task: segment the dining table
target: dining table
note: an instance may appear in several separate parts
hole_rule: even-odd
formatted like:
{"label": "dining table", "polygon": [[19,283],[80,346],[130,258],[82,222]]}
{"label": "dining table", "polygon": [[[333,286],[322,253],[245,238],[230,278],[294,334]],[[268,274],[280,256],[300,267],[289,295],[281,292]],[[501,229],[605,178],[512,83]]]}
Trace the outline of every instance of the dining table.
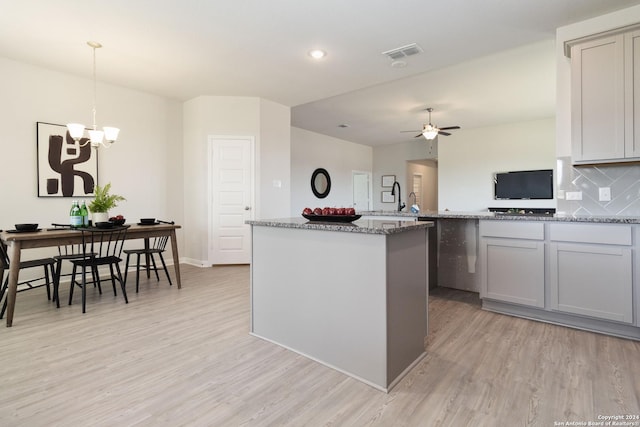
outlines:
{"label": "dining table", "polygon": [[[54,227],[31,232],[17,232],[13,230],[4,231],[0,233],[0,240],[7,245],[7,251],[10,259],[7,294],[6,327],[12,327],[15,309],[17,289],[19,277],[21,253],[23,249],[50,247],[55,247],[82,243],[82,236],[81,229],[64,228]],[[145,239],[145,247],[148,247],[150,238],[165,236],[170,236],[172,254],[177,287],[181,289],[181,281],[176,230],[182,226],[171,223],[157,222],[149,225],[135,224],[130,225],[125,236],[125,240],[140,239]],[[0,266],[0,277],[4,277],[4,268]]]}

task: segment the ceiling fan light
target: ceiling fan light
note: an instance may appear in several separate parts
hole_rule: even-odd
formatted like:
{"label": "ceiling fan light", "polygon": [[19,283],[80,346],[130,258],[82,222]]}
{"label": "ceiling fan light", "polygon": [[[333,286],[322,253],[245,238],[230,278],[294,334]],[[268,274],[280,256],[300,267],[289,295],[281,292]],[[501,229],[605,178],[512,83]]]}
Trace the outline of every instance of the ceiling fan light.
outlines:
{"label": "ceiling fan light", "polygon": [[67,129],[71,138],[77,141],[81,139],[84,133],[85,126],[83,124],[75,123],[71,123],[67,124]]}
{"label": "ceiling fan light", "polygon": [[423,132],[423,136],[428,140],[432,140],[436,138],[438,134],[438,130],[436,129],[429,129],[431,130],[426,130]]}

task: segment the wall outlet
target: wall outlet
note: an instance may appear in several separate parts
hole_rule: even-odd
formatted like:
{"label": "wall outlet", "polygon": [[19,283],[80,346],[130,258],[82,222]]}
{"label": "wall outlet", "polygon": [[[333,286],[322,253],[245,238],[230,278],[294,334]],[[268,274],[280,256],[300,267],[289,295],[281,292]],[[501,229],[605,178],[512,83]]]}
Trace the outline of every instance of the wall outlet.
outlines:
{"label": "wall outlet", "polygon": [[603,187],[599,188],[599,201],[611,201],[611,191],[610,187]]}
{"label": "wall outlet", "polygon": [[578,192],[566,192],[565,194],[566,200],[582,200],[582,192],[580,191],[576,191]]}

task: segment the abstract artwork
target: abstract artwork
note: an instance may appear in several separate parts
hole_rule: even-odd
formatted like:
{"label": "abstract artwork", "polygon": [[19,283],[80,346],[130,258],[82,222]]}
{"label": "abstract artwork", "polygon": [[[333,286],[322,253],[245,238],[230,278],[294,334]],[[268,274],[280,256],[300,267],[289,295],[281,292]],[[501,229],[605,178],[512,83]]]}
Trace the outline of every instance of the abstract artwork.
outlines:
{"label": "abstract artwork", "polygon": [[66,126],[41,122],[37,122],[37,149],[38,197],[88,197],[93,196],[93,190],[98,181],[98,173],[97,150],[92,149],[89,143],[82,147],[89,139],[83,138],[78,142],[74,141],[67,132]]}

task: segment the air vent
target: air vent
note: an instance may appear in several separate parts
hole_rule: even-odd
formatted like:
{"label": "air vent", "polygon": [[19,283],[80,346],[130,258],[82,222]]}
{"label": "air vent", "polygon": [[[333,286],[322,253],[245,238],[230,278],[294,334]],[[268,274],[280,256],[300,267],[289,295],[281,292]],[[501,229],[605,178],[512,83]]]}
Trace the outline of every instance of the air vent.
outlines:
{"label": "air vent", "polygon": [[383,52],[382,54],[388,56],[392,60],[397,60],[406,57],[418,54],[423,52],[423,50],[420,46],[414,43],[408,45],[397,48]]}

